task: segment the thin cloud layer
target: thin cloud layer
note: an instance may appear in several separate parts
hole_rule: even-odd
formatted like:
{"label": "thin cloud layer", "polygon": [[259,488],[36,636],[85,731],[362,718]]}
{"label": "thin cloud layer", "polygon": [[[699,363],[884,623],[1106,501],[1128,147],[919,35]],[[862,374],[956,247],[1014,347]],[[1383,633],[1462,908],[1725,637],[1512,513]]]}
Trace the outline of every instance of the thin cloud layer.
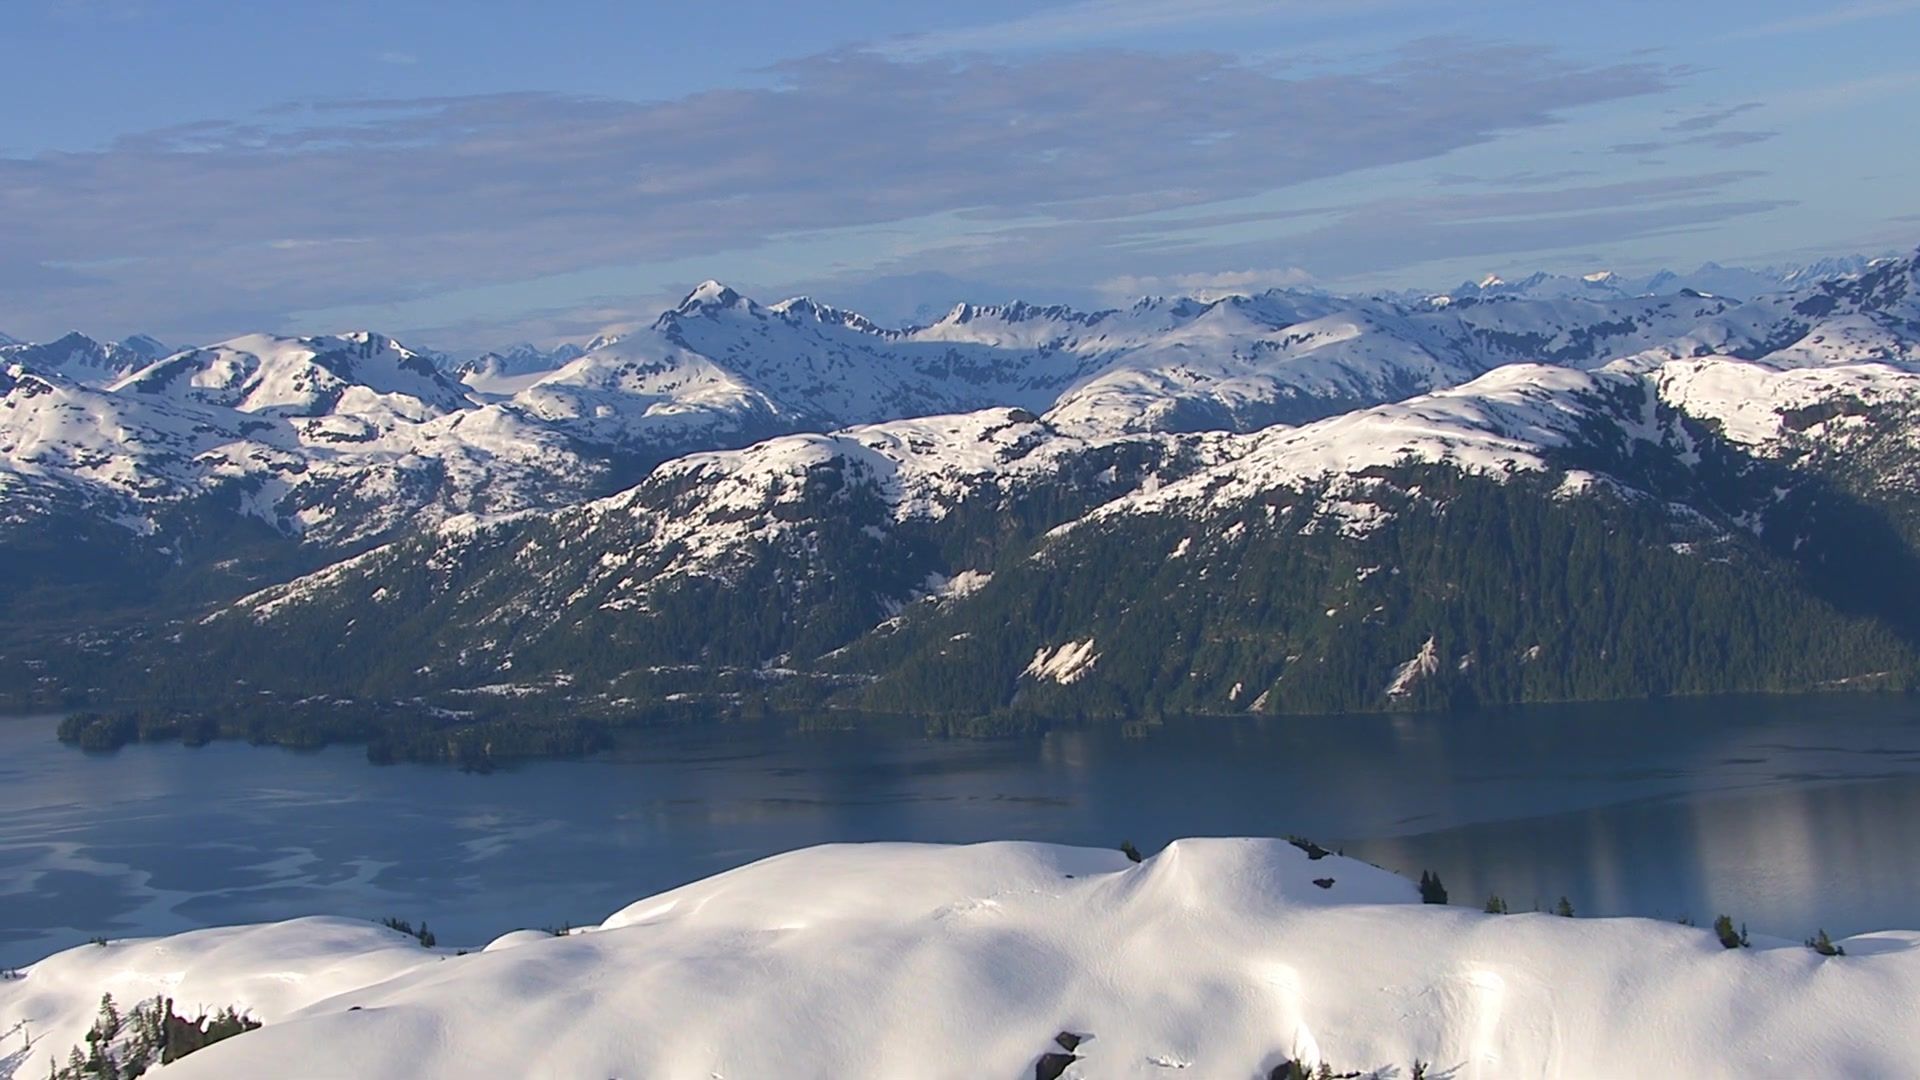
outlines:
{"label": "thin cloud layer", "polygon": [[[1042,284],[1073,272],[1104,271],[1098,297],[1114,304],[1141,293],[1249,291],[1304,283],[1301,270],[1234,270],[1278,257],[1311,270],[1313,279],[1363,281],[1404,266],[1464,260],[1513,261],[1528,253],[1648,240],[1782,208],[1786,201],[1738,196],[1740,185],[1760,176],[1751,172],[1718,172],[1628,182],[1589,184],[1561,188],[1519,187],[1411,198],[1371,199],[1303,214],[1297,226],[1237,242],[1170,245],[1146,257],[1123,242],[1102,248],[1103,238],[1090,223],[1065,223],[1004,233],[997,249],[956,254],[947,263],[967,275]],[[860,282],[848,281],[838,290],[822,286],[822,294],[859,305]]]}
{"label": "thin cloud layer", "polygon": [[1726,36],[1732,38],[1748,38],[1810,33],[1870,20],[1894,18],[1920,13],[1920,0],[1864,0],[1856,3],[1834,5],[1806,14],[1776,20],[1734,30]]}
{"label": "thin cloud layer", "polygon": [[1061,47],[1110,40],[1124,35],[1261,19],[1295,19],[1320,16],[1349,17],[1405,0],[1185,0],[1176,4],[1160,0],[1079,0],[1071,3],[988,24],[904,37],[886,46],[895,55],[924,56],[944,53]]}
{"label": "thin cloud layer", "polygon": [[1141,296],[1159,294],[1181,295],[1210,300],[1232,294],[1254,294],[1273,289],[1303,286],[1312,283],[1312,275],[1301,267],[1286,267],[1195,272],[1172,275],[1124,275],[1101,282],[1099,289],[1110,301],[1118,303]]}
{"label": "thin cloud layer", "polygon": [[1039,224],[1150,253],[1158,239],[1146,215],[1246,197],[1368,168],[1422,160],[1556,121],[1567,109],[1663,90],[1670,74],[1649,64],[1582,66],[1546,50],[1428,40],[1366,71],[1292,76],[1218,55],[1087,51],[1016,60],[911,59],[852,50],[781,64],[773,87],[719,90],[648,103],[527,93],[404,101],[304,104],[242,122],[208,122],[147,133],[98,150],[0,161],[0,325],[21,333],[67,324],[147,326],[181,335],[281,324],[291,312],[416,298],[567,273],[745,251],[784,236],[940,218],[937,228],[992,252],[1003,231]]}

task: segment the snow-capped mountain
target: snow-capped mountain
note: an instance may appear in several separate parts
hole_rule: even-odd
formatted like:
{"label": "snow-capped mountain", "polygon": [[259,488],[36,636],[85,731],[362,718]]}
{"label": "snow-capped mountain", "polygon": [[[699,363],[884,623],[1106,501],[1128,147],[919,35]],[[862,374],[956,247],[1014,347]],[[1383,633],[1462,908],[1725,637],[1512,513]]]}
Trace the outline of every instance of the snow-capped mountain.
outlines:
{"label": "snow-capped mountain", "polygon": [[494,398],[509,396],[545,375],[584,355],[589,348],[570,343],[564,343],[550,350],[544,350],[530,343],[519,343],[503,350],[486,352],[466,360],[441,365],[452,375],[473,390]]}
{"label": "snow-capped mountain", "polygon": [[18,364],[44,374],[55,375],[95,385],[108,385],[166,355],[167,347],[147,335],[135,335],[121,342],[100,343],[76,331],[50,342],[33,344],[0,339],[0,364]]}
{"label": "snow-capped mountain", "polygon": [[162,548],[179,542],[179,530],[204,531],[204,517],[246,517],[302,542],[342,548],[380,537],[426,513],[503,512],[564,503],[588,495],[608,471],[604,462],[578,452],[564,435],[503,410],[484,409],[419,355],[377,334],[293,339],[258,334],[165,356],[104,387],[15,363],[0,372],[0,483],[11,496],[0,523],[13,530],[45,528],[44,521],[82,517],[109,522]]}
{"label": "snow-capped mountain", "polygon": [[[1669,288],[1640,289],[1641,282],[1625,278],[1610,271],[1599,271],[1578,276],[1536,272],[1510,282],[1498,274],[1489,274],[1477,281],[1465,281],[1447,292],[1430,299],[1446,301],[1500,296],[1533,299],[1559,299],[1580,298],[1600,300],[1622,299],[1638,295],[1672,295],[1687,287],[1676,280]],[[1413,293],[1413,297],[1428,297],[1423,293]]]}
{"label": "snow-capped mountain", "polygon": [[250,414],[311,417],[337,413],[391,412],[416,421],[471,406],[465,389],[442,374],[430,359],[378,334],[356,332],[336,336],[285,338],[261,333],[180,352],[144,367],[109,388],[120,395],[222,407]]}
{"label": "snow-capped mountain", "polygon": [[[180,513],[241,513],[295,537],[334,547],[384,535],[423,512],[503,512],[559,503],[584,495],[606,466],[575,451],[563,436],[502,411],[470,409],[436,412],[409,394],[380,394],[358,383],[349,389],[246,378],[169,394],[172,382],[144,381],[163,361],[113,392],[16,367],[1,370],[0,488],[10,495],[1,523],[18,528],[53,513],[89,513],[162,544],[171,539],[165,522]],[[255,404],[257,411],[237,409],[201,397]],[[333,411],[314,412],[322,400],[333,400]]]}
{"label": "snow-capped mountain", "polygon": [[[1536,271],[1509,281],[1496,272],[1479,280],[1464,282],[1441,296],[1451,300],[1499,296],[1535,299],[1617,299],[1638,296],[1665,296],[1685,291],[1740,300],[1809,287],[1828,280],[1860,274],[1869,269],[1878,260],[1859,255],[1830,257],[1803,264],[1786,264],[1755,268],[1725,266],[1709,261],[1688,272],[1665,269],[1635,277],[1604,270],[1575,276]],[[1427,295],[1415,292],[1404,295],[1415,300]]]}
{"label": "snow-capped mountain", "polygon": [[1637,282],[1635,287],[1644,292],[1676,291],[1683,288],[1705,293],[1746,299],[1809,287],[1825,281],[1864,273],[1877,260],[1855,255],[1822,258],[1809,263],[1776,265],[1757,269],[1724,266],[1709,261],[1689,272],[1660,271]]}
{"label": "snow-capped mountain", "polygon": [[857,315],[799,299],[764,307],[718,283],[708,282],[645,331],[629,334],[528,385],[512,403],[589,441],[621,445],[658,458],[695,445],[720,446],[777,433],[997,406],[1029,408],[1086,434],[1152,430],[1252,430],[1278,422],[1304,421],[1465,381],[1503,363],[1531,359],[1581,364],[1666,345],[1704,321],[1735,309],[1732,301],[1685,296],[1410,309],[1391,302],[1287,291],[1213,301],[1146,299],[1126,309],[1087,313],[1059,307],[958,305],[937,323],[902,331],[884,329]]}
{"label": "snow-capped mountain", "polygon": [[[306,446],[353,447],[431,473],[517,459],[489,441],[499,432],[541,430],[527,445],[572,446],[582,459],[604,464],[574,474],[634,480],[652,465],[692,451],[743,446],[771,436],[998,407],[1024,408],[1085,439],[1139,431],[1255,431],[1275,423],[1299,423],[1466,383],[1501,365],[1527,361],[1590,369],[1628,355],[1644,366],[1693,355],[1732,355],[1784,367],[1871,361],[1914,364],[1912,259],[1879,263],[1862,274],[1747,303],[1707,296],[1535,299],[1497,295],[1436,306],[1285,290],[1213,301],[1150,298],[1124,309],[1087,313],[1059,307],[959,305],[931,325],[901,331],[801,298],[765,307],[718,283],[707,282],[649,327],[575,351],[513,350],[456,381],[423,353],[371,332],[295,339],[255,334],[146,361],[156,345],[145,338],[105,347],[73,334],[49,345],[6,347],[9,362],[48,381],[112,396],[57,411],[15,407],[1,424],[12,483],[97,491],[104,483],[124,501],[147,489],[178,500],[180,478],[154,468],[155,446],[179,450],[176,441],[120,437],[110,424],[143,431],[121,399],[226,411],[197,421],[203,439],[256,430],[269,419],[299,420],[306,433],[277,452],[300,458]],[[487,484],[499,506],[549,506],[593,489],[511,469]],[[245,505],[269,523],[298,522],[304,513],[270,511],[256,499]],[[406,518],[401,514],[341,535],[376,536]],[[265,451],[226,457],[264,463]]]}
{"label": "snow-capped mountain", "polygon": [[[0,390],[0,475],[17,541],[33,522],[86,520],[165,549],[219,518],[257,522],[314,561],[386,546],[245,600],[183,639],[182,649],[260,657],[308,637],[337,641],[342,672],[361,656],[388,689],[459,689],[503,678],[599,670],[611,695],[643,669],[670,670],[689,694],[769,665],[844,686],[892,709],[937,682],[963,710],[1078,694],[1106,709],[1144,700],[1184,709],[1366,707],[1465,693],[1487,700],[1628,688],[1572,664],[1521,670],[1533,642],[1517,644],[1515,595],[1487,593],[1486,624],[1411,642],[1373,638],[1357,667],[1349,639],[1292,625],[1311,602],[1346,611],[1356,582],[1326,579],[1330,566],[1396,565],[1370,549],[1416,542],[1456,574],[1484,572],[1450,505],[1523,518],[1533,539],[1614,516],[1632,528],[1579,550],[1635,590],[1667,578],[1743,605],[1771,587],[1786,608],[1737,617],[1823,631],[1833,646],[1801,647],[1761,633],[1744,687],[1849,678],[1908,664],[1898,588],[1863,592],[1839,546],[1854,545],[1858,566],[1894,573],[1920,516],[1909,503],[1920,342],[1920,290],[1912,257],[1750,302],[1688,293],[1603,299],[1487,296],[1434,305],[1283,290],[1210,302],[1152,298],[1116,311],[961,304],[930,325],[897,331],[803,298],[766,307],[710,281],[648,327],[604,342],[502,397],[453,381],[424,355],[374,333],[291,340],[259,335],[173,354],[102,388],[12,365]],[[1268,613],[1253,647],[1188,657],[1209,675],[1137,681],[1164,625],[1138,622],[1143,583],[1161,579],[1199,608],[1180,614],[1217,644],[1247,605]],[[1711,664],[1676,671],[1671,647],[1638,676],[1666,689],[1713,689]],[[1082,590],[1084,567],[1131,567],[1073,609],[1033,607],[1036,598]],[[1285,595],[1267,595],[1226,567],[1289,565]],[[1340,677],[1284,676],[1272,650],[1315,657]],[[1432,595],[1378,599],[1418,624]],[[1530,611],[1584,627],[1597,608]],[[1791,588],[1755,583],[1800,574]]]}
{"label": "snow-capped mountain", "polygon": [[[987,410],[776,438],[739,450],[689,455],[666,463],[632,490],[558,513],[501,520],[451,519],[431,532],[244,599],[215,628],[253,624],[267,631],[338,617],[342,653],[383,638],[389,614],[453,630],[432,632],[418,672],[436,683],[458,684],[503,665],[535,671],[594,636],[606,646],[646,652],[656,665],[700,660],[751,668],[777,653],[815,655],[870,627],[878,619],[914,600],[962,593],[980,578],[957,572],[939,548],[949,528],[966,532],[973,555],[982,557],[1058,519],[1206,462],[1219,436],[1128,435],[1095,442],[1060,433],[1024,410]],[[698,630],[716,618],[752,624],[751,609],[774,599],[796,618],[734,642],[715,642]]]}
{"label": "snow-capped mountain", "polygon": [[[1898,565],[1899,538],[1834,509],[1872,504],[1913,520],[1913,485],[1851,486],[1843,465],[1862,455],[1900,473],[1920,462],[1908,422],[1920,406],[1920,377],[1882,364],[1782,371],[1721,356],[1599,371],[1513,364],[1461,386],[1310,423],[1252,433],[1078,435],[1024,411],[997,410],[853,428],[674,460],[629,492],[579,508],[489,524],[463,520],[247,599],[206,623],[198,649],[234,650],[257,672],[283,643],[311,636],[338,642],[332,679],[403,647],[416,673],[387,691],[457,690],[508,681],[535,688],[554,678],[601,699],[737,692],[769,668],[849,704],[897,710],[1269,710],[1427,705],[1464,693],[1480,701],[1581,693],[1582,679],[1618,692],[1622,669],[1670,690],[1736,689],[1859,677],[1915,661],[1896,625],[1910,587],[1861,596],[1855,571],[1881,576]],[[1752,684],[1710,664],[1673,668],[1726,630],[1712,619],[1688,627],[1691,643],[1658,641],[1662,589],[1698,590],[1740,622],[1739,647],[1769,658]],[[1648,619],[1648,641],[1605,646],[1629,662],[1589,676],[1555,633],[1605,640],[1637,626]],[[1568,595],[1556,575],[1570,571],[1609,582],[1610,603]],[[1539,579],[1516,591],[1491,582],[1519,568]],[[1490,559],[1489,535],[1526,547]],[[1572,543],[1579,557],[1532,549]],[[1424,563],[1432,578],[1401,579]]]}
{"label": "snow-capped mountain", "polygon": [[[1548,471],[1573,448],[1594,452],[1596,439],[1622,441],[1612,452],[1630,458],[1625,442],[1642,439],[1658,446],[1681,437],[1653,416],[1651,399],[1633,376],[1520,363],[1503,367],[1466,384],[1400,402],[1363,409],[1297,428],[1279,427],[1236,440],[1239,444],[1217,464],[1175,483],[1124,497],[1097,510],[1092,521],[1135,513],[1199,519],[1220,515],[1281,489],[1298,490],[1330,480],[1336,485],[1310,511],[1332,517],[1336,527],[1361,533],[1377,524],[1380,510],[1362,496],[1382,471],[1414,463],[1442,465],[1467,474],[1499,477]],[[1594,482],[1592,474],[1578,473],[1562,481],[1578,485]]]}
{"label": "snow-capped mountain", "polygon": [[564,343],[549,350],[542,350],[529,343],[520,343],[502,352],[483,354],[475,361],[463,366],[463,370],[492,367],[504,374],[523,374],[534,371],[553,370],[584,354],[588,348],[570,343]]}

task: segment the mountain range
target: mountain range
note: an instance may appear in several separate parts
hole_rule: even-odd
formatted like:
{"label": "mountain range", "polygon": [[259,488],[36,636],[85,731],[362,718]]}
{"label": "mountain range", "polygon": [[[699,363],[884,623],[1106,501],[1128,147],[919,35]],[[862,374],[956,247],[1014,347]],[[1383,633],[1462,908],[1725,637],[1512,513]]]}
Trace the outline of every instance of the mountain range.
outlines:
{"label": "mountain range", "polygon": [[1685,291],[1740,300],[1807,287],[1825,280],[1864,273],[1878,260],[1859,255],[1822,258],[1809,263],[1750,268],[1707,262],[1690,271],[1661,270],[1640,276],[1626,276],[1605,270],[1577,276],[1536,271],[1511,282],[1491,273],[1478,281],[1468,281],[1439,296],[1415,291],[1402,294],[1406,298],[1458,299],[1503,296],[1539,299],[1576,297],[1596,299],[1614,299],[1633,296],[1668,295]]}
{"label": "mountain range", "polygon": [[551,355],[529,346],[457,364],[369,332],[300,338],[254,335],[169,353],[146,340],[5,347],[0,379],[0,545],[12,570],[0,583],[0,688],[32,702],[237,700],[264,692],[430,701],[435,732],[502,701],[608,721],[665,703],[902,711],[960,718],[1408,708],[1675,693],[1906,685],[1920,668],[1914,408],[1920,403],[1920,255],[1830,267],[1795,287],[1739,299],[1689,287],[1649,296],[1606,282],[1483,285],[1443,296],[1341,297],[1299,289],[1217,299],[1149,298],[1115,311],[962,303],[929,325],[896,330],[801,297],[766,306],[711,281],[643,329]]}

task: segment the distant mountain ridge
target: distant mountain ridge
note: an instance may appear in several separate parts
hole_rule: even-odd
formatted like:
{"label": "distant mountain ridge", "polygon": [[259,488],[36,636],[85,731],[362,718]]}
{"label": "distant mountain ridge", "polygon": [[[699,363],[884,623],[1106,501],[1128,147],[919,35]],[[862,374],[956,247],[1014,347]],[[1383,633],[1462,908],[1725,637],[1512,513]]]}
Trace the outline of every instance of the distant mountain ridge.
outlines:
{"label": "distant mountain ridge", "polygon": [[1731,267],[1708,261],[1691,271],[1662,270],[1632,278],[1604,270],[1575,275],[1534,272],[1509,282],[1497,273],[1461,284],[1442,294],[1413,291],[1398,294],[1411,298],[1481,298],[1499,296],[1539,299],[1578,297],[1600,299],[1669,295],[1684,291],[1745,301],[1774,293],[1804,288],[1824,281],[1863,273],[1879,260],[1899,258],[1893,255],[1877,258],[1853,255],[1827,257],[1802,264],[1782,264],[1759,268]]}
{"label": "distant mountain ridge", "polygon": [[111,383],[166,355],[168,347],[147,335],[133,335],[124,341],[100,343],[75,330],[51,342],[36,344],[22,342],[0,335],[0,364],[16,363],[44,372],[98,385]]}
{"label": "distant mountain ridge", "polygon": [[[1209,300],[1147,298],[1125,309],[958,305],[931,325],[896,330],[801,297],[767,307],[711,281],[643,328],[487,389],[455,378],[435,356],[368,332],[294,339],[255,335],[171,354],[103,387],[13,362],[0,371],[0,543],[29,574],[0,583],[0,612],[84,611],[63,588],[157,604],[220,603],[139,663],[157,687],[217,664],[308,694],[313,671],[359,693],[457,694],[508,681],[602,701],[739,700],[744,695],[893,709],[1093,711],[1363,708],[1905,680],[1920,647],[1905,584],[1868,588],[1860,575],[1920,583],[1912,417],[1920,399],[1920,254],[1745,302],[1697,293],[1606,298],[1493,295],[1437,303],[1287,290]],[[1524,538],[1529,590],[1491,589],[1479,539],[1488,525]],[[1605,618],[1643,628],[1630,664],[1601,665],[1570,642],[1604,632]],[[1661,627],[1657,586],[1713,609],[1679,641]],[[1609,604],[1574,603],[1565,573],[1621,583]],[[1389,572],[1419,564],[1471,593],[1421,591]],[[338,643],[323,669],[285,667],[303,639]],[[88,676],[19,668],[0,657],[0,686]]]}
{"label": "distant mountain ridge", "polygon": [[[1442,292],[1418,289],[1401,290],[1384,295],[1415,302],[1440,297],[1520,296],[1532,299],[1619,299],[1677,294],[1684,290],[1741,300],[1801,288],[1829,279],[1862,273],[1876,262],[1900,256],[1842,255],[1755,268],[1705,263],[1691,271],[1661,270],[1632,278],[1603,270],[1576,276],[1536,271],[1510,281],[1495,273]],[[135,334],[116,342],[99,342],[76,330],[53,341],[34,343],[0,333],[0,349],[17,348],[9,356],[49,374],[79,376],[93,370],[130,374],[142,360],[152,362],[173,350],[147,334]],[[618,335],[603,333],[583,342],[562,342],[546,348],[524,341],[463,356],[426,348],[415,350],[458,380],[522,376],[552,371],[612,342]],[[1038,306],[1014,301],[999,305],[958,302],[939,309],[924,308],[920,319],[903,328],[908,331],[947,322],[968,322],[974,312],[1093,317],[1058,305]],[[852,326],[879,331],[881,325],[860,314],[817,304],[810,297],[800,296],[769,306],[773,311],[817,311]],[[78,360],[78,356],[113,355],[109,363]],[[1300,289],[1295,291],[1311,295],[1318,290]],[[695,300],[704,285],[688,296]]]}

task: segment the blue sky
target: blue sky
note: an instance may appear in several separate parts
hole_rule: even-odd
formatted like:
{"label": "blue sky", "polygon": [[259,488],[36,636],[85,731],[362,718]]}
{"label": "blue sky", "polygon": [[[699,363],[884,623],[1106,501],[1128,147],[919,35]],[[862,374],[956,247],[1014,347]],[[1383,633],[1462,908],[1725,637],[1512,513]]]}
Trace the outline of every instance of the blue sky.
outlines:
{"label": "blue sky", "polygon": [[798,291],[891,319],[960,299],[1120,303],[1133,295],[1310,282],[1333,288],[1440,286],[1483,273],[1774,262],[1920,243],[1913,117],[1920,116],[1920,0],[1568,4],[1375,0],[1064,0],[1052,3],[501,3],[236,3],[197,0],[11,0],[0,8],[8,103],[0,112],[0,331],[43,338],[76,326],[107,337],[143,330],[182,343],[258,329],[309,331],[368,326],[442,348],[469,349],[527,338],[547,343],[646,318],[694,282],[716,276],[767,300]]}

